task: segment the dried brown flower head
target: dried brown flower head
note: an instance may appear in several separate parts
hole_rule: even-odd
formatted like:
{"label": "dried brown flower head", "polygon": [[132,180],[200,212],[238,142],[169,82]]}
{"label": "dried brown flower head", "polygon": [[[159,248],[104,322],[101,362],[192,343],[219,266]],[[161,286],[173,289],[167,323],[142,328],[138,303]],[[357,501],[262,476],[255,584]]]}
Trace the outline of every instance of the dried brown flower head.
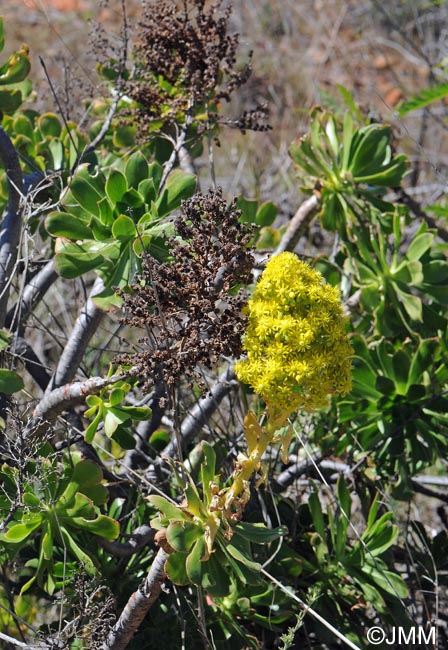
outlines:
{"label": "dried brown flower head", "polygon": [[175,220],[177,236],[168,240],[172,261],[161,263],[147,256],[143,259],[140,282],[131,286],[131,293],[123,294],[125,316],[124,321],[131,326],[146,329],[147,335],[143,340],[143,350],[135,354],[121,355],[117,361],[122,364],[136,366],[145,383],[145,390],[160,380],[172,387],[182,375],[191,376],[197,366],[211,367],[223,355],[240,356],[242,350],[241,339],[246,327],[246,317],[241,313],[246,300],[245,292],[237,288],[250,282],[254,260],[249,248],[253,228],[239,221],[240,213],[234,202],[228,206],[222,196],[222,190],[218,190],[204,195],[198,194],[183,203],[183,216]]}
{"label": "dried brown flower head", "polygon": [[[136,102],[136,106],[127,113],[127,119],[136,125],[140,139],[144,140],[151,132],[154,120],[162,120],[163,124],[179,123],[187,113],[193,118],[196,112],[203,114],[207,108],[209,121],[216,119],[220,100],[229,100],[234,90],[246,82],[251,72],[251,52],[248,64],[241,70],[236,69],[236,56],[239,40],[238,34],[228,35],[227,30],[231,7],[220,10],[224,0],[217,0],[206,5],[205,0],[184,0],[180,3],[173,0],[148,1],[145,5],[137,42],[134,48],[134,69],[125,89],[126,94]],[[195,122],[201,131],[205,127],[203,117]]]}
{"label": "dried brown flower head", "polygon": [[244,134],[247,130],[263,132],[264,131],[268,131],[272,129],[268,122],[269,112],[267,105],[261,104],[254,109],[247,111],[246,109],[237,120],[227,120],[217,119],[218,123],[224,125],[240,130]]}

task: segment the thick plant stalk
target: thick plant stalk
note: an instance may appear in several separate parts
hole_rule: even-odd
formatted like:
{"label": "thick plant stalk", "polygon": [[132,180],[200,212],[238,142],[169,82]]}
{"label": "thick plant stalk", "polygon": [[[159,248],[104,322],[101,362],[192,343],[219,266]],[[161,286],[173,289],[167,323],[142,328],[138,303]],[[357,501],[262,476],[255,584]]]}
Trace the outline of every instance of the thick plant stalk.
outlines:
{"label": "thick plant stalk", "polygon": [[57,388],[71,381],[75,376],[77,370],[83,358],[85,350],[89,342],[96,331],[105,313],[94,302],[92,298],[96,295],[101,292],[104,287],[102,280],[98,277],[94,284],[89,297],[85,305],[77,319],[66,345],[61,356],[52,381],[49,386],[47,391]]}
{"label": "thick plant stalk", "polygon": [[23,180],[17,153],[9,137],[2,127],[0,127],[0,157],[7,175],[9,198],[6,213],[1,223],[0,230],[0,327],[4,326],[6,318],[6,312],[9,293],[9,285],[17,257],[22,224],[20,203],[23,190]]}
{"label": "thick plant stalk", "polygon": [[117,622],[109,633],[107,638],[101,647],[101,650],[124,650],[134,635],[152,605],[158,598],[161,591],[163,582],[166,578],[165,565],[169,555],[161,548],[160,548],[154,560],[150,570],[141,586],[130,597]]}

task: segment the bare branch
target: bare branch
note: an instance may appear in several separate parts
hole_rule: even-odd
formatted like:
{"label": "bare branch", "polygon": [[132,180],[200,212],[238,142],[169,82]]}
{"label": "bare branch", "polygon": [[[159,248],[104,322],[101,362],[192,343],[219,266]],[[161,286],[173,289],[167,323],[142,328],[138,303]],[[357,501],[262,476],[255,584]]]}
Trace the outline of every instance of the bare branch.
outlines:
{"label": "bare branch", "polygon": [[106,136],[112,123],[112,121],[116,113],[122,94],[118,91],[111,105],[108,113],[100,130],[96,136],[77,157],[71,171],[73,173],[82,162],[85,157],[90,153],[94,151]]}
{"label": "bare branch", "polygon": [[24,364],[26,369],[36,382],[39,387],[44,391],[47,387],[51,378],[44,365],[28,342],[23,337],[16,337],[12,351],[17,355]]}
{"label": "bare branch", "polygon": [[193,158],[188,150],[185,146],[181,146],[178,151],[178,159],[180,167],[183,171],[192,174],[197,175],[197,171],[194,162]]}
{"label": "bare branch", "polygon": [[99,544],[110,554],[114,556],[126,559],[136,553],[154,540],[154,536],[156,531],[147,525],[142,525],[136,529],[127,542],[110,541],[104,538],[98,537]]}
{"label": "bare branch", "polygon": [[42,268],[30,281],[25,287],[18,303],[8,311],[5,324],[12,330],[23,332],[26,322],[35,307],[40,301],[58,277],[58,274],[54,267],[54,260],[49,260]]}
{"label": "bare branch", "polygon": [[[300,476],[306,473],[312,465],[311,459],[307,458],[298,462],[296,458],[296,462],[290,466],[278,475],[275,480],[272,481],[272,485],[274,492],[281,492],[294,483],[295,480]],[[318,464],[322,459],[322,453],[313,454],[313,460]],[[293,460],[292,455],[289,460]]]}
{"label": "bare branch", "polygon": [[167,162],[165,163],[162,177],[159,188],[159,194],[164,186],[169,174],[172,170],[180,153],[183,149],[185,144],[188,129],[192,122],[193,118],[191,111],[191,107],[190,106],[185,116],[185,121],[179,134],[174,144],[173,150]]}
{"label": "bare branch", "polygon": [[0,232],[0,327],[4,326],[6,318],[6,311],[9,293],[9,285],[17,256],[22,224],[20,203],[23,191],[23,183],[22,174],[17,153],[9,137],[2,127],[0,127],[0,158],[7,175],[9,198],[6,213],[1,223]]}
{"label": "bare branch", "polygon": [[350,316],[354,315],[359,306],[362,293],[360,289],[359,289],[347,299],[344,304],[344,307],[348,315]]}
{"label": "bare branch", "polygon": [[[182,443],[186,443],[200,430],[203,425],[207,423],[225,396],[229,394],[238,384],[235,376],[233,364],[230,364],[226,370],[222,373],[208,395],[197,402],[183,421],[181,425],[180,436]],[[159,458],[166,456],[173,456],[177,451],[177,440],[173,439],[164,450]]]}
{"label": "bare branch", "polygon": [[50,650],[50,648],[55,646],[50,646],[45,643],[39,642],[33,642],[27,643],[17,640],[10,636],[1,632],[0,633],[0,640],[4,641],[13,646],[21,648],[25,648],[28,650]]}
{"label": "bare branch", "polygon": [[112,629],[100,650],[124,650],[134,635],[150,608],[159,596],[162,588],[162,584],[166,577],[165,564],[168,558],[168,554],[161,548],[160,548],[154,560],[150,570],[143,584],[130,597],[117,622]]}
{"label": "bare branch", "polygon": [[[320,205],[319,198],[314,194],[302,203],[294,216],[290,221],[284,234],[276,249],[272,252],[271,257],[286,251],[293,252],[300,239],[306,232],[309,225],[315,216]],[[257,264],[257,268],[254,271],[254,277],[257,281],[263,270],[266,259],[261,264]]]}
{"label": "bare branch", "polygon": [[272,255],[277,255],[288,250],[292,252],[300,239],[306,232],[309,225],[316,214],[319,207],[319,198],[313,194],[312,196],[303,202],[289,223],[285,232],[279,244]]}
{"label": "bare branch", "polygon": [[60,358],[51,383],[48,390],[53,389],[68,383],[74,378],[77,370],[83,358],[87,345],[97,329],[99,324],[104,316],[105,312],[98,307],[94,302],[92,298],[96,295],[101,292],[104,287],[102,280],[98,277],[94,284],[86,304],[78,317],[65,347]]}
{"label": "bare branch", "polygon": [[429,497],[437,499],[445,503],[448,503],[448,494],[439,490],[429,488],[423,485],[421,481],[415,479],[411,479],[411,484],[415,492],[422,494]]}
{"label": "bare branch", "polygon": [[79,155],[79,151],[76,143],[74,140],[71,132],[72,130],[69,125],[65,114],[63,110],[57,94],[48,71],[44,60],[42,56],[38,56],[39,60],[50,88],[52,94],[56,104],[61,118],[67,131],[68,136],[73,147],[77,154],[77,158]]}
{"label": "bare branch", "polygon": [[84,402],[87,396],[99,393],[102,389],[128,378],[136,373],[136,368],[132,368],[124,372],[108,378],[96,377],[89,378],[83,382],[77,382],[66,384],[53,390],[45,395],[38,405],[34,412],[33,416],[26,426],[25,435],[39,437],[48,429],[48,425],[56,419],[60,414],[69,409]]}

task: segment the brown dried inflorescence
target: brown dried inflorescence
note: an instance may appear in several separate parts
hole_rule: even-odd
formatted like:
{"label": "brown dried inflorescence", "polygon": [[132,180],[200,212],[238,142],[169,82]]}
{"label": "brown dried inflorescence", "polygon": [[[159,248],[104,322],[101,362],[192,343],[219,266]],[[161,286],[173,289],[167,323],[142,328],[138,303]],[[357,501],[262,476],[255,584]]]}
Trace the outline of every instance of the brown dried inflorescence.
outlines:
{"label": "brown dried inflorescence", "polygon": [[195,109],[209,109],[209,121],[215,119],[220,100],[229,100],[232,92],[246,82],[251,72],[251,52],[248,64],[241,70],[235,69],[239,38],[237,34],[227,35],[228,22],[231,11],[230,6],[221,11],[222,0],[206,4],[204,0],[184,0],[180,3],[173,0],[150,1],[146,3],[137,41],[133,51],[135,64],[131,79],[126,83],[125,93],[137,103],[137,108],[131,109],[127,119],[136,124],[139,137],[143,140],[150,134],[153,120],[161,120],[166,124],[180,121],[182,114],[194,115]]}
{"label": "brown dried inflorescence", "polygon": [[243,134],[248,130],[261,132],[271,130],[272,127],[268,124],[269,111],[267,105],[261,104],[254,109],[247,111],[245,110],[237,120],[217,120],[220,124],[239,129]]}
{"label": "brown dried inflorescence", "polygon": [[241,339],[246,327],[246,316],[241,312],[247,298],[241,286],[251,282],[254,259],[250,251],[252,227],[239,221],[240,213],[234,202],[228,206],[222,196],[222,190],[218,190],[204,195],[198,194],[183,203],[183,216],[176,219],[175,226],[178,237],[170,238],[169,245],[172,261],[161,263],[146,255],[143,260],[140,282],[131,287],[131,293],[123,294],[125,316],[124,321],[131,326],[147,329],[147,336],[141,340],[144,349],[134,354],[121,355],[117,361],[121,364],[135,366],[145,382],[145,390],[161,381],[172,387],[182,376],[193,377],[198,366],[209,368],[222,356],[240,357],[242,350]]}

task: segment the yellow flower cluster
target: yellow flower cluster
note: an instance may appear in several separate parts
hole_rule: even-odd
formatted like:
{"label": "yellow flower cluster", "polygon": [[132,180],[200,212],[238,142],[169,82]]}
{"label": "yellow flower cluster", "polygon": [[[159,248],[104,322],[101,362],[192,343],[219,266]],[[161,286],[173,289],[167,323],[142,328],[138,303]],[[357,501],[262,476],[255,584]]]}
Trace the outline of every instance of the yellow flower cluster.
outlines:
{"label": "yellow flower cluster", "polygon": [[299,410],[311,410],[322,405],[329,393],[345,394],[351,387],[351,356],[353,351],[347,337],[339,290],[327,284],[321,274],[299,259],[292,253],[285,252],[275,256],[268,262],[247,308],[249,320],[248,328],[244,341],[247,359],[236,363],[236,374],[240,380],[250,385],[266,401],[271,417],[285,419],[293,412]]}

